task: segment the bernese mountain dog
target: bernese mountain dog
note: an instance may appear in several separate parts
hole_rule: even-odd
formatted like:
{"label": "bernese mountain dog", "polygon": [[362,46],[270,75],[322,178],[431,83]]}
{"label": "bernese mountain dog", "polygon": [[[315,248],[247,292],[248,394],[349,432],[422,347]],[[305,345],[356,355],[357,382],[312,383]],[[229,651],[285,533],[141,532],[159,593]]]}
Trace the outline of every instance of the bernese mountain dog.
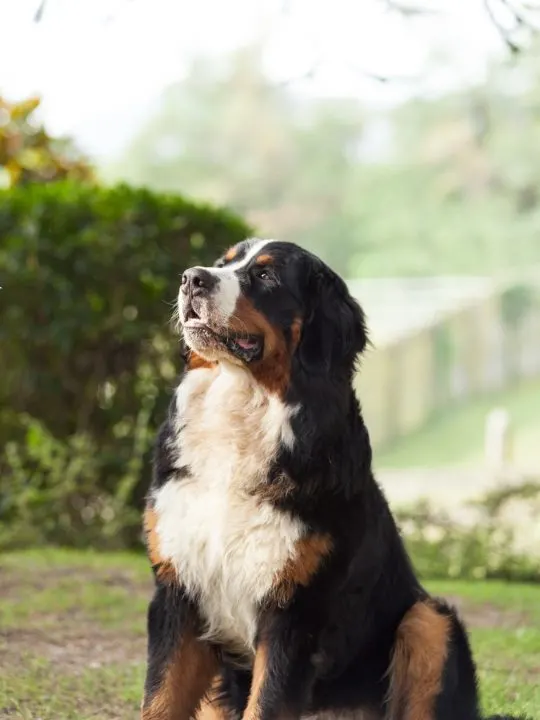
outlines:
{"label": "bernese mountain dog", "polygon": [[194,267],[183,272],[177,308],[186,347],[186,366],[156,443],[153,480],[148,494],[144,520],[147,548],[155,579],[155,591],[148,610],[148,661],[141,715],[144,720],[227,719],[264,720],[341,717],[362,720],[478,720],[480,716],[475,669],[465,629],[452,607],[430,595],[418,581],[387,503],[373,475],[370,440],[353,387],[354,363],[368,343],[364,315],[341,278],[312,254],[292,243],[249,239],[230,249],[213,267]]}

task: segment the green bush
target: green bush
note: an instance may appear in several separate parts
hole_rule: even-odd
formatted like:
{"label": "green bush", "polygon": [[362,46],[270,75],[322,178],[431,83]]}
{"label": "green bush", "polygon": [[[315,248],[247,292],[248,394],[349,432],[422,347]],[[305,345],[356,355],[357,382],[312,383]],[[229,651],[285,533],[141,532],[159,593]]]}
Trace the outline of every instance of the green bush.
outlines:
{"label": "green bush", "polygon": [[408,508],[401,508],[395,511],[406,544],[416,569],[423,578],[477,579],[498,579],[507,581],[540,582],[540,564],[538,554],[533,555],[516,546],[514,528],[504,520],[504,511],[511,502],[531,503],[540,501],[540,481],[536,477],[519,483],[507,485],[486,494],[477,501],[464,506],[463,510],[471,509],[475,511],[475,523],[460,523],[446,512],[435,510],[425,501]]}
{"label": "green bush", "polygon": [[0,383],[0,507],[0,543],[11,545],[28,541],[125,546],[137,541],[139,525],[138,509],[149,479],[149,452],[180,367],[178,341],[168,323],[182,270],[193,264],[210,264],[219,252],[251,233],[243,222],[227,212],[188,202],[181,198],[128,187],[98,188],[70,182],[14,188],[0,192],[0,336],[2,379]]}

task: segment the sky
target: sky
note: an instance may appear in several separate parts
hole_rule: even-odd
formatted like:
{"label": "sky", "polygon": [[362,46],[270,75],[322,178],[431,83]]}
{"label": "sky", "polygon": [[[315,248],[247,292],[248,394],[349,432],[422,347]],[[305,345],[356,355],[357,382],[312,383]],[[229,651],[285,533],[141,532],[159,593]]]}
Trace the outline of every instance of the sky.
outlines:
{"label": "sky", "polygon": [[[219,55],[259,37],[265,40],[268,74],[295,92],[323,96],[352,96],[375,108],[402,101],[413,93],[433,93],[481,79],[488,59],[505,51],[497,31],[486,16],[482,0],[422,0],[437,12],[411,21],[387,10],[384,0],[163,0],[47,0],[41,23],[32,22],[41,0],[0,0],[0,92],[13,101],[35,93],[43,98],[42,115],[51,133],[73,135],[85,151],[97,158],[110,158],[120,151],[156,105],[165,86],[182,78],[190,58],[200,54]],[[379,83],[368,74],[390,76],[391,82]]]}

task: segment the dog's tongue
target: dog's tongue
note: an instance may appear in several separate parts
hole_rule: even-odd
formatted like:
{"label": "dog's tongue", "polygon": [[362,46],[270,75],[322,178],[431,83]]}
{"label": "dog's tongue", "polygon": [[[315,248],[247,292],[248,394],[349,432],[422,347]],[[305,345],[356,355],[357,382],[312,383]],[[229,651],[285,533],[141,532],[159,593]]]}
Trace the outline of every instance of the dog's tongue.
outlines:
{"label": "dog's tongue", "polygon": [[256,342],[252,341],[253,340],[237,338],[236,342],[242,349],[249,350],[255,347],[256,346]]}

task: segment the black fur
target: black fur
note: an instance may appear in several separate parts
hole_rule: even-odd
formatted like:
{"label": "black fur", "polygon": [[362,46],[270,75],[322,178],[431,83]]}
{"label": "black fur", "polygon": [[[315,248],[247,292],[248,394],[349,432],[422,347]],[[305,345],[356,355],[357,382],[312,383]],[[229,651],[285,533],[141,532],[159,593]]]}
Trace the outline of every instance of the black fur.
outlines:
{"label": "black fur", "polygon": [[190,599],[185,597],[181,587],[157,582],[154,595],[148,609],[147,625],[148,637],[148,665],[145,684],[145,695],[150,698],[163,679],[169,660],[180,643],[182,635],[187,625],[192,626],[198,624],[196,607]]}
{"label": "black fur", "polygon": [[[282,445],[266,480],[266,485],[278,484],[284,475],[292,482],[292,491],[272,496],[277,507],[303,520],[311,532],[331,536],[334,550],[308,586],[298,586],[290,603],[281,608],[268,604],[259,610],[259,639],[268,643],[268,667],[261,695],[259,720],[274,720],[285,715],[294,718],[307,713],[366,709],[382,720],[388,711],[389,671],[397,631],[404,616],[417,602],[430,601],[436,612],[447,618],[450,630],[440,693],[435,699],[431,720],[479,720],[476,672],[466,632],[454,609],[440,601],[431,600],[415,574],[385,498],[372,473],[372,453],[369,437],[352,384],[355,362],[368,343],[363,313],[348,291],[345,283],[318,259],[294,245],[274,243],[269,250],[273,258],[271,286],[259,285],[248,267],[240,280],[256,307],[290,339],[294,318],[302,317],[302,334],[291,360],[290,380],[284,402],[300,407],[291,422],[296,440],[292,450]],[[196,598],[185,598],[180,587],[169,588],[158,580],[149,613],[149,666],[146,692],[151,695],[174,644],[179,642],[183,622],[197,622]],[[234,716],[240,716],[247,705],[252,673],[228,655],[227,648],[214,648],[220,657],[221,679],[219,701]],[[173,465],[169,440],[172,436],[172,414],[163,426],[156,447],[154,488],[168,481]],[[238,248],[237,259],[250,248],[248,243]],[[402,708],[396,720],[410,720]]]}

